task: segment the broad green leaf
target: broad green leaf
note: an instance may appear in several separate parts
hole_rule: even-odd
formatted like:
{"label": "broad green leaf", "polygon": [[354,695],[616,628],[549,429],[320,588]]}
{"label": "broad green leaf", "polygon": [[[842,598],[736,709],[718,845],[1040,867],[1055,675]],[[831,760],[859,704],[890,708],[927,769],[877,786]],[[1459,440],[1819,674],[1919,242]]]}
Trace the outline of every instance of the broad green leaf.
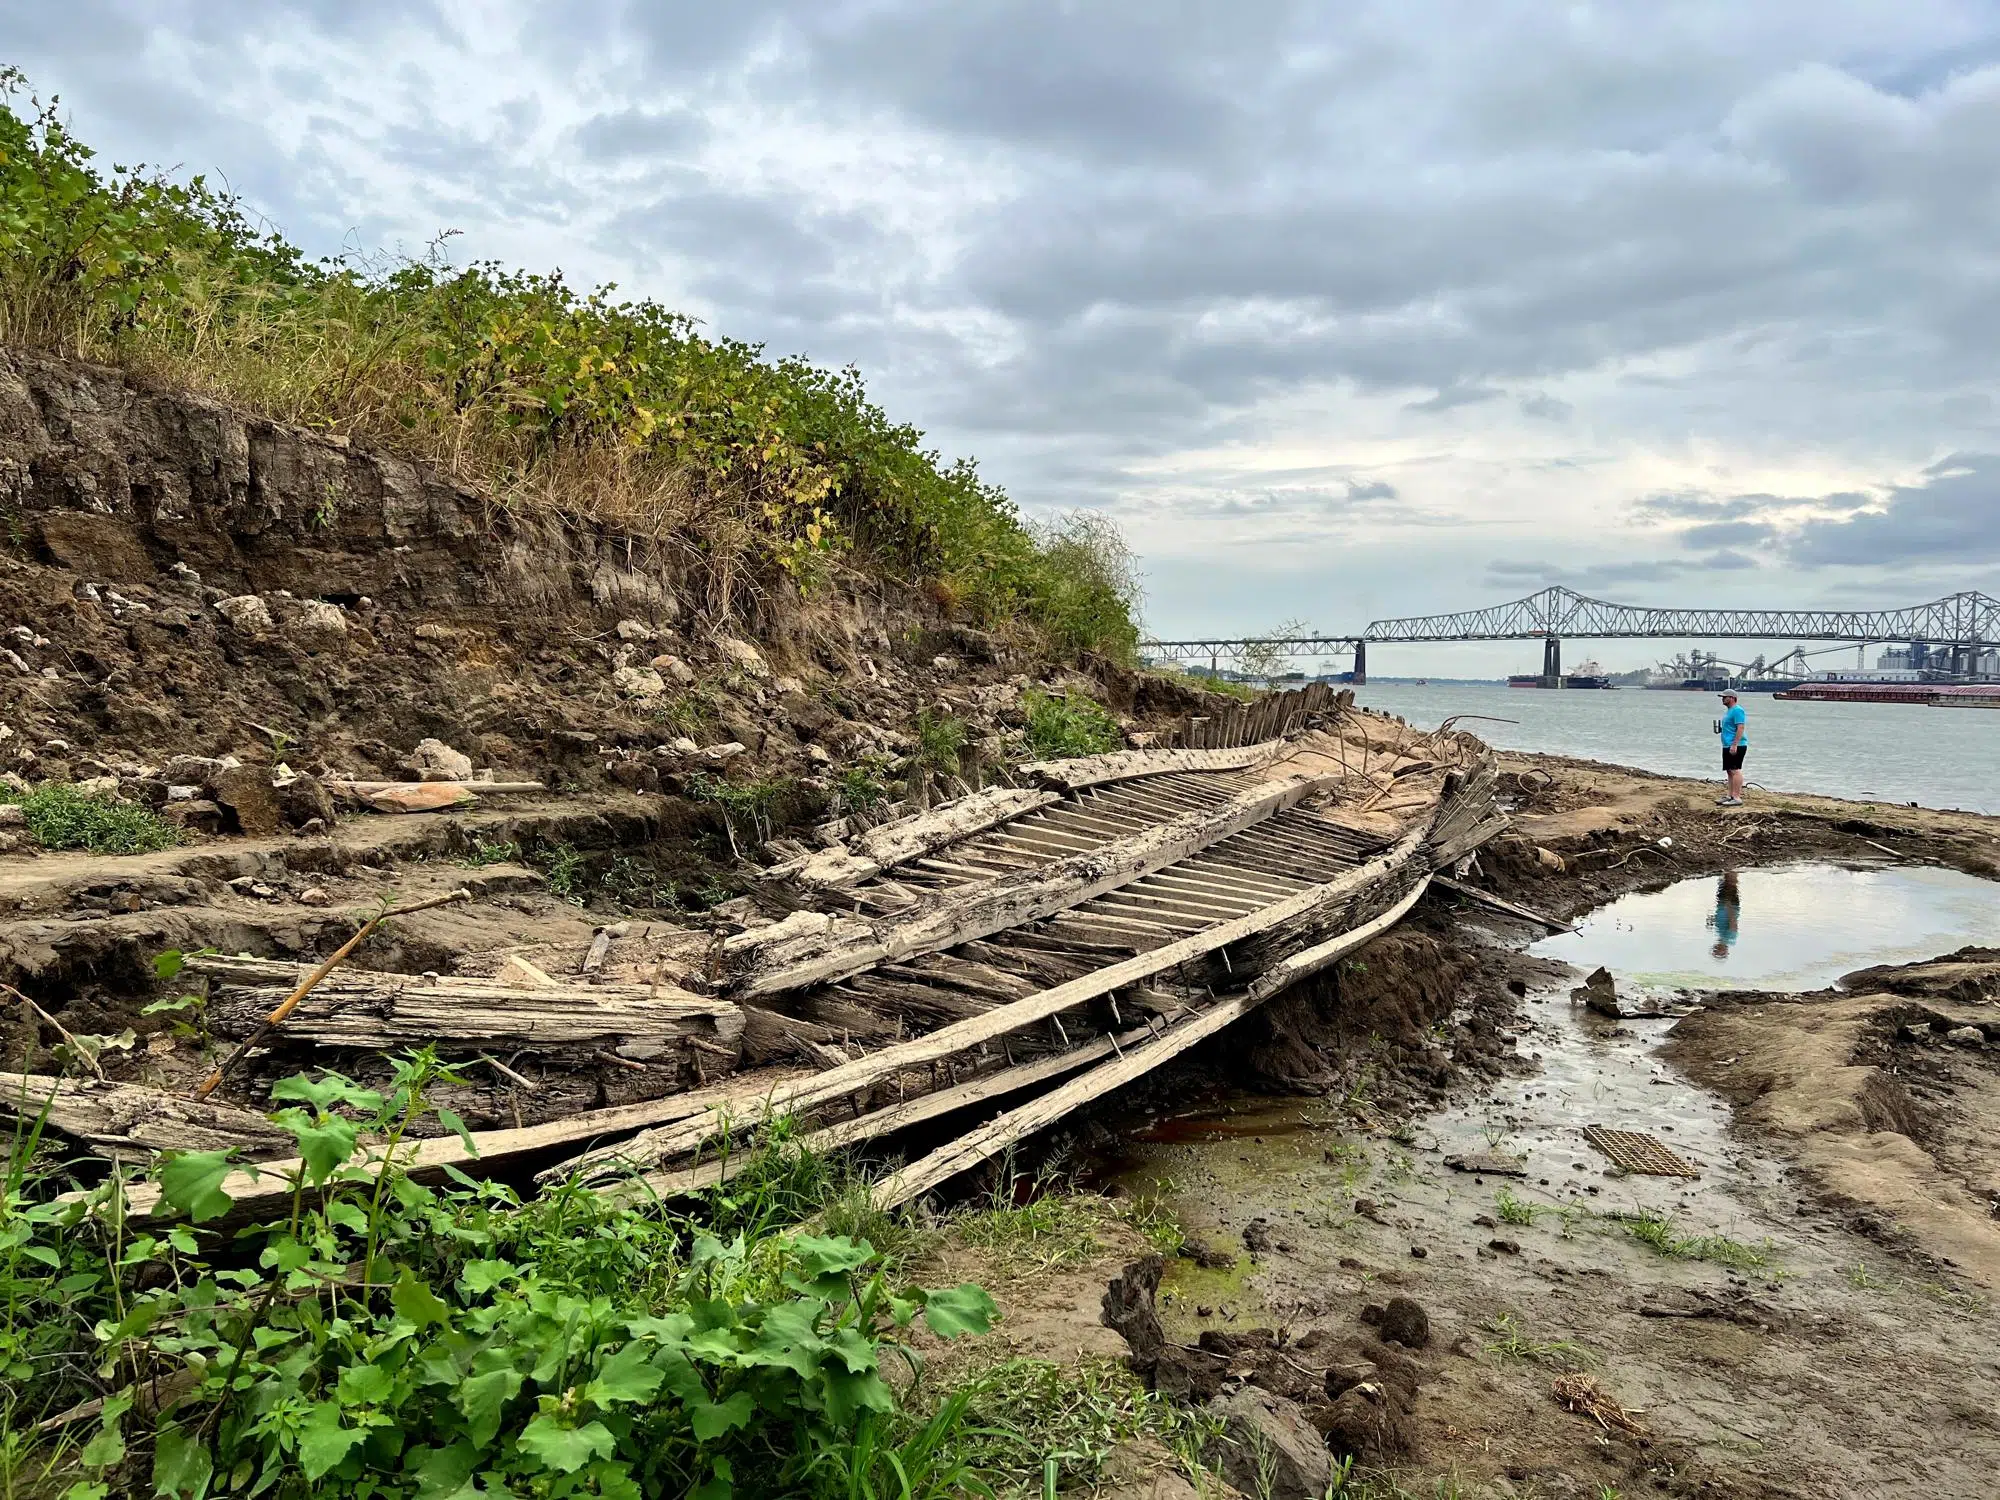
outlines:
{"label": "broad green leaf", "polygon": [[755,1402],[748,1392],[739,1390],[723,1401],[699,1403],[690,1409],[692,1429],[697,1440],[707,1442],[729,1431],[747,1427],[755,1416]]}
{"label": "broad green leaf", "polygon": [[406,1265],[401,1271],[390,1295],[391,1304],[398,1315],[419,1327],[450,1322],[451,1310],[425,1283],[417,1279]]}
{"label": "broad green leaf", "polygon": [[990,1330],[998,1309],[989,1294],[976,1284],[966,1283],[957,1287],[929,1291],[925,1297],[924,1320],[931,1331],[947,1340],[966,1334],[983,1334]]}
{"label": "broad green leaf", "polygon": [[632,1476],[631,1465],[614,1460],[601,1460],[589,1466],[587,1479],[594,1484],[596,1493],[603,1500],[642,1500],[643,1491]]}
{"label": "broad green leaf", "polygon": [[[816,1304],[789,1302],[767,1308],[758,1336],[751,1349],[741,1355],[742,1362],[791,1369],[803,1379],[811,1380],[818,1370],[823,1342],[813,1325]],[[689,1340],[690,1348],[696,1347],[696,1340]]]}
{"label": "broad green leaf", "polygon": [[492,1442],[500,1427],[504,1406],[520,1392],[524,1378],[518,1370],[506,1368],[469,1377],[462,1381],[453,1395],[453,1403],[467,1420],[469,1437],[476,1446],[483,1449]]}
{"label": "broad green leaf", "polygon": [[893,1393],[877,1373],[851,1374],[829,1363],[821,1372],[822,1392],[827,1417],[839,1427],[851,1426],[862,1409],[887,1413],[895,1409]]}
{"label": "broad green leaf", "polygon": [[151,963],[157,977],[165,982],[178,977],[185,965],[185,955],[180,949],[168,949],[157,955]]}
{"label": "broad green leaf", "polygon": [[814,1276],[822,1276],[843,1274],[858,1268],[873,1259],[877,1253],[868,1241],[855,1242],[846,1238],[798,1236],[792,1242],[799,1265]]}
{"label": "broad green leaf", "polygon": [[648,1401],[661,1386],[665,1374],[650,1363],[648,1351],[636,1344],[627,1344],[612,1355],[600,1366],[597,1376],[584,1387],[585,1398],[601,1406]]}
{"label": "broad green leaf", "polygon": [[173,1497],[177,1500],[204,1500],[212,1475],[212,1458],[205,1443],[177,1427],[164,1428],[157,1434],[152,1478],[156,1495]]}
{"label": "broad green leaf", "polygon": [[126,1444],[115,1420],[107,1420],[105,1424],[84,1447],[80,1454],[80,1461],[88,1468],[105,1468],[122,1462],[126,1453]]}
{"label": "broad green leaf", "polygon": [[176,1152],[166,1154],[156,1170],[156,1179],[168,1204],[197,1223],[222,1216],[233,1202],[220,1185],[232,1169],[229,1150],[204,1152]]}
{"label": "broad green leaf", "polygon": [[516,1439],[517,1446],[537,1459],[546,1467],[559,1473],[571,1473],[594,1458],[609,1457],[615,1450],[615,1438],[601,1422],[593,1421],[577,1428],[564,1427],[550,1413],[543,1413],[528,1424]]}
{"label": "broad green leaf", "polygon": [[508,1261],[496,1259],[484,1259],[468,1262],[461,1270],[459,1284],[469,1295],[482,1295],[500,1284],[521,1274],[520,1268]]}
{"label": "broad green leaf", "polygon": [[853,1327],[843,1327],[836,1330],[826,1338],[825,1347],[829,1355],[840,1359],[850,1373],[864,1373],[877,1368],[875,1344]]}
{"label": "broad green leaf", "polygon": [[337,1227],[358,1235],[365,1235],[368,1227],[368,1215],[357,1203],[345,1198],[337,1198],[327,1204],[324,1211],[328,1222]]}
{"label": "broad green leaf", "polygon": [[301,1075],[294,1075],[278,1082],[271,1090],[271,1097],[276,1100],[304,1102],[323,1113],[336,1104],[346,1103],[369,1113],[380,1111],[384,1098],[379,1092],[361,1087],[340,1074],[328,1072],[316,1079]]}
{"label": "broad green leaf", "polygon": [[340,1424],[341,1406],[332,1400],[315,1403],[298,1437],[298,1455],[301,1467],[308,1480],[318,1480],[337,1466],[366,1435],[362,1428],[343,1428]]}
{"label": "broad green leaf", "polygon": [[306,1164],[308,1184],[317,1186],[354,1155],[357,1138],[357,1126],[341,1117],[326,1117],[322,1123],[316,1123],[301,1110],[284,1110],[272,1118],[291,1131],[297,1143],[299,1154]]}
{"label": "broad green leaf", "polygon": [[338,1394],[342,1405],[374,1405],[382,1403],[393,1389],[394,1379],[390,1372],[379,1365],[369,1364],[354,1364],[341,1370],[337,1383]]}

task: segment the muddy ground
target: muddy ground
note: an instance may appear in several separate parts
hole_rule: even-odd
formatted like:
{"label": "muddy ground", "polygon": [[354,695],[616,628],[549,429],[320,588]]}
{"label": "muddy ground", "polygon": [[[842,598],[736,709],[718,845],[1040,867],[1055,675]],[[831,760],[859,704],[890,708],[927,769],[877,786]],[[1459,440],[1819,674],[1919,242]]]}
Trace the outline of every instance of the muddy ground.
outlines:
{"label": "muddy ground", "polygon": [[[1189,1240],[1165,1265],[1156,1306],[1170,1349],[1157,1378],[1200,1395],[1245,1381],[1282,1390],[1390,1493],[1515,1496],[1990,1496],[2000,1489],[2000,1367],[1993,1302],[2000,1270],[2000,949],[1852,975],[1843,988],[1808,994],[1704,993],[1683,1017],[1612,1019],[1574,999],[1582,974],[1523,952],[1539,930],[1451,897],[1433,902],[1330,979],[1244,1027],[1226,1063],[1163,1080],[1077,1131],[1072,1157],[1099,1191],[1160,1203]],[[1804,859],[1901,859],[2000,874],[2000,819],[1759,794],[1743,810],[1717,810],[1707,786],[1554,757],[1507,759],[1521,815],[1471,879],[1548,915],[1569,918],[1624,893],[1731,868]],[[1626,1175],[1582,1142],[1581,1126],[1606,1119],[1645,1129],[1701,1171],[1696,1179]],[[1429,1315],[1422,1348],[1385,1342],[1381,1312],[1401,1296]],[[1356,1380],[1375,1393],[1357,1426]]]}

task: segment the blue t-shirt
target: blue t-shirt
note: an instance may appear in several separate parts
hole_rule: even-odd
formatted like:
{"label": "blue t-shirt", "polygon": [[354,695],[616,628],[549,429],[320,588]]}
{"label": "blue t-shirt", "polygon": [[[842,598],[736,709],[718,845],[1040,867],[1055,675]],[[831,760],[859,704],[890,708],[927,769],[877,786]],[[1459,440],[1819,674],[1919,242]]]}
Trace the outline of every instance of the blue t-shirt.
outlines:
{"label": "blue t-shirt", "polygon": [[1721,721],[1721,735],[1723,748],[1734,748],[1740,744],[1747,743],[1746,715],[1742,706],[1738,704],[1728,708]]}

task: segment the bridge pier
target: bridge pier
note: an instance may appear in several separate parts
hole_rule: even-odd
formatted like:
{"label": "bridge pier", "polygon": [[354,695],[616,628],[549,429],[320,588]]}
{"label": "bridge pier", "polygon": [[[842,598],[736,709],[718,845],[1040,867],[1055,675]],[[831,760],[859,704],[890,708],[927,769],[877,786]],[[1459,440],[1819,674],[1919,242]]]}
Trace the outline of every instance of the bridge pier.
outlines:
{"label": "bridge pier", "polygon": [[1552,635],[1544,638],[1544,659],[1542,675],[1542,687],[1547,688],[1559,688],[1563,686],[1560,639]]}
{"label": "bridge pier", "polygon": [[1354,686],[1365,685],[1367,680],[1366,651],[1366,642],[1358,640],[1354,642],[1354,655],[1351,682]]}

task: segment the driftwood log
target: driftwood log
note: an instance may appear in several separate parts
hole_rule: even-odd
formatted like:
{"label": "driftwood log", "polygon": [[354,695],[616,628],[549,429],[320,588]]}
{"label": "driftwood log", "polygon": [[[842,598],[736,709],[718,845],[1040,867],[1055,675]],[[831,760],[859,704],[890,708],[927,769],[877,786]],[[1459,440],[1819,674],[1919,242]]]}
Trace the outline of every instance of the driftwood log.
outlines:
{"label": "driftwood log", "polygon": [[106,1154],[141,1155],[160,1150],[219,1150],[238,1145],[253,1151],[292,1148],[292,1134],[258,1113],[234,1106],[192,1100],[158,1089],[135,1084],[0,1072],[0,1109],[27,1123],[45,1117],[49,1126]]}
{"label": "driftwood log", "polygon": [[[322,982],[288,1018],[284,1033],[324,1046],[390,1048],[435,1042],[449,1050],[477,1050],[495,1047],[602,1050],[639,1060],[672,1052],[689,1038],[735,1053],[745,1028],[741,1010],[728,1000],[699,996],[665,985],[595,983],[548,986],[452,976],[434,978],[343,969]],[[271,999],[298,981],[300,966],[268,960],[205,956],[189,958],[187,968],[212,980],[211,1025],[227,1036],[247,1030]]]}

